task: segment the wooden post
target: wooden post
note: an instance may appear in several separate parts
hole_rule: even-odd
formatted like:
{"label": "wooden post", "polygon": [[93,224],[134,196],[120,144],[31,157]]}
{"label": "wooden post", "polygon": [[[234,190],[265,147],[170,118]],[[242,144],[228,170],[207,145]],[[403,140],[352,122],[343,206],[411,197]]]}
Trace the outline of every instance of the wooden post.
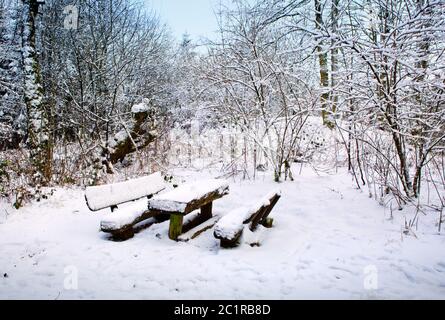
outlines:
{"label": "wooden post", "polygon": [[212,216],[212,203],[214,202],[209,202],[209,203],[201,207],[201,211],[200,215],[202,216],[203,221],[205,221],[211,218]]}
{"label": "wooden post", "polygon": [[179,214],[171,214],[170,217],[169,234],[169,238],[173,240],[177,240],[177,237],[182,233],[183,215]]}
{"label": "wooden post", "polygon": [[[259,223],[263,224],[261,225],[268,224],[266,221],[268,217],[268,216],[272,210],[275,205],[278,201],[280,199],[281,195],[275,195],[273,199],[271,199],[270,204],[267,208],[263,214],[261,219]],[[272,221],[273,223],[273,218]]]}
{"label": "wooden post", "polygon": [[230,241],[225,239],[221,239],[220,242],[220,246],[223,248],[232,248],[237,246],[237,242],[235,241]]}
{"label": "wooden post", "polygon": [[271,228],[273,224],[273,218],[269,217],[268,217],[263,221],[262,225],[267,228]]}
{"label": "wooden post", "polygon": [[200,208],[200,213],[194,218],[190,220],[190,218],[187,222],[183,224],[182,228],[182,232],[185,233],[203,223],[208,220],[212,218],[212,202],[210,202]]}
{"label": "wooden post", "polygon": [[231,239],[223,239],[225,238],[220,239],[220,246],[223,248],[233,248],[239,245],[242,233],[243,233],[243,229],[242,229]]}

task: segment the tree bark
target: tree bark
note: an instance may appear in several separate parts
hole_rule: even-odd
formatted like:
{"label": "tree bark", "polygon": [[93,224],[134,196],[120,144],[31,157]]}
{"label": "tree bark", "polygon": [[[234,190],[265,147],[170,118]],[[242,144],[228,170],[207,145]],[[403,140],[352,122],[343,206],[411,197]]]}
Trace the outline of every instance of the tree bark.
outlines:
{"label": "tree bark", "polygon": [[[328,89],[329,85],[329,79],[327,62],[328,60],[327,54],[324,50],[323,46],[324,42],[320,40],[316,47],[317,52],[319,61],[320,75],[320,85],[322,90],[321,99],[322,118],[325,125],[330,128],[333,128],[333,124],[330,122],[329,117],[328,107],[329,95]],[[315,8],[315,12],[316,30],[321,32],[322,28],[324,24],[322,17],[321,4],[319,0],[314,0]]]}
{"label": "tree bark", "polygon": [[[331,100],[330,98],[332,104],[331,108],[332,112],[336,112],[338,98],[335,92],[335,88],[337,84],[338,60],[338,49],[335,42],[336,41],[334,37],[331,41]],[[332,0],[331,15],[332,32],[335,36],[338,31],[338,12],[339,0]]]}
{"label": "tree bark", "polygon": [[28,134],[27,142],[30,152],[30,156],[33,167],[33,179],[32,184],[37,187],[45,185],[51,180],[52,172],[52,144],[50,140],[50,123],[48,117],[48,113],[45,109],[44,98],[40,68],[37,56],[36,47],[36,18],[39,6],[37,0],[23,0],[23,14],[22,53],[24,69],[24,95],[28,118],[28,124],[27,128]]}

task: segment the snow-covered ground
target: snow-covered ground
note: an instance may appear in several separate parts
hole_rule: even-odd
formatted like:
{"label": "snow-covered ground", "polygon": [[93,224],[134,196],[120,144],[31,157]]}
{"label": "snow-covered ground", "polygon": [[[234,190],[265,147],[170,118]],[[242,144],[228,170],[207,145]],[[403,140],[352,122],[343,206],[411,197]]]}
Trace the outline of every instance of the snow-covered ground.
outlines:
{"label": "snow-covered ground", "polygon": [[[261,247],[251,247],[246,243],[235,249],[221,249],[211,230],[186,243],[170,241],[167,236],[168,222],[154,225],[124,242],[109,241],[104,233],[99,231],[100,220],[110,212],[106,209],[93,213],[87,208],[82,189],[57,189],[54,196],[47,200],[30,205],[17,211],[5,203],[0,204],[0,298],[61,299],[107,299],[111,298],[130,299],[276,299],[335,298],[346,299],[405,298],[445,298],[445,234],[439,234],[433,222],[438,220],[436,215],[421,216],[415,235],[403,235],[404,215],[409,215],[410,210],[394,211],[392,220],[389,211],[367,196],[367,192],[356,190],[348,173],[319,176],[307,168],[292,182],[284,182],[278,185],[282,192],[282,197],[272,212],[275,227],[263,231]],[[277,187],[268,175],[253,181],[230,180],[230,194],[214,202],[214,211],[224,214],[237,207],[254,202]],[[181,170],[175,173],[190,181],[217,176],[215,172],[202,173]]]}

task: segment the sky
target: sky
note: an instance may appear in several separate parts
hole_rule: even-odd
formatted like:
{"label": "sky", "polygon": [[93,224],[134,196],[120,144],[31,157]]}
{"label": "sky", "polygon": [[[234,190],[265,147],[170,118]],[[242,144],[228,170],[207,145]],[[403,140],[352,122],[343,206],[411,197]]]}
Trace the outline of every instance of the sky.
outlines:
{"label": "sky", "polygon": [[217,21],[213,10],[216,6],[218,2],[217,0],[145,0],[147,8],[153,8],[155,12],[159,15],[161,21],[166,23],[170,28],[173,35],[180,41],[184,33],[188,33],[193,41],[198,41],[200,37],[214,38],[217,27]]}

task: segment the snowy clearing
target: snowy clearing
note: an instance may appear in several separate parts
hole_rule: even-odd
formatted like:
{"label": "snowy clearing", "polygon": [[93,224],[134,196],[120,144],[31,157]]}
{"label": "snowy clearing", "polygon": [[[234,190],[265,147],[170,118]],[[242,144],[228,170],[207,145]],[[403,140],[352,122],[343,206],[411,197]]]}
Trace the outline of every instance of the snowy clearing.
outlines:
{"label": "snowy clearing", "polygon": [[[406,236],[401,231],[408,210],[394,212],[391,220],[389,211],[353,187],[352,177],[345,172],[334,175],[318,176],[308,168],[292,182],[284,182],[279,185],[283,195],[270,215],[274,218],[274,228],[261,230],[262,246],[251,247],[245,243],[234,249],[221,249],[211,229],[187,243],[168,240],[168,221],[153,226],[136,234],[134,238],[123,242],[108,241],[105,233],[100,232],[100,220],[111,213],[106,209],[93,213],[87,208],[82,189],[57,189],[54,196],[47,200],[27,206],[17,211],[5,203],[1,203],[0,236],[0,298],[60,299],[281,299],[338,298],[342,299],[445,298],[445,255],[441,254],[445,241],[445,235],[433,230],[435,216],[421,216],[415,236]],[[214,203],[214,214],[224,214],[255,199],[261,199],[267,191],[278,188],[268,175],[253,181],[230,181],[230,194]],[[213,177],[212,172],[178,171],[174,173],[189,182]],[[77,274],[77,290],[69,282],[70,277]],[[251,237],[248,231],[242,237]]]}

